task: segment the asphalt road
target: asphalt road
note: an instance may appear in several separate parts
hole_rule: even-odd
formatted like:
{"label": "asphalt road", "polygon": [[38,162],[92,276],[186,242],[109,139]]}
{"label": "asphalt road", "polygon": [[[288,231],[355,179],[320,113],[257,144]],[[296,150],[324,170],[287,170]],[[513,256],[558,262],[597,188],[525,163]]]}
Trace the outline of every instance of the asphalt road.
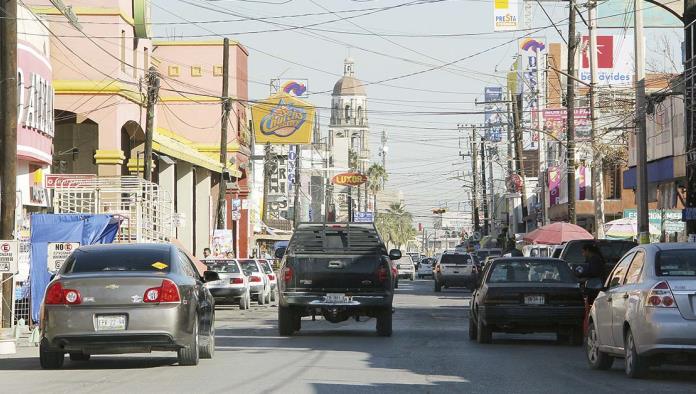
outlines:
{"label": "asphalt road", "polygon": [[495,334],[493,345],[479,345],[467,339],[469,292],[448,289],[437,295],[432,291],[432,282],[427,280],[411,282],[402,280],[397,296],[393,338],[376,337],[374,320],[333,324],[323,321],[303,320],[302,332],[292,337],[278,337],[276,323],[276,308],[272,306],[254,306],[250,311],[240,311],[236,308],[223,307],[217,311],[217,348],[214,360],[202,360],[198,367],[178,367],[173,353],[120,356],[95,356],[87,363],[66,361],[63,369],[55,371],[40,371],[37,348],[22,347],[15,356],[0,356],[0,393],[42,392],[59,393],[98,392],[139,393],[143,392],[244,393],[267,392],[302,393],[448,393],[453,392],[480,393],[573,393],[626,392],[677,393],[696,392],[696,368],[673,368],[656,370],[648,380],[630,380],[624,376],[620,359],[608,372],[589,371],[581,348],[555,344],[555,336],[539,335],[534,336]]}

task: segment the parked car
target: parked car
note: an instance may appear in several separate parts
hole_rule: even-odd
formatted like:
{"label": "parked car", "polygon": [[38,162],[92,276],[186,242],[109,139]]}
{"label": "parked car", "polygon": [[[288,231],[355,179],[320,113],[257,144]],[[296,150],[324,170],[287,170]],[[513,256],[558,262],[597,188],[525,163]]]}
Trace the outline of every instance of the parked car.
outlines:
{"label": "parked car", "polygon": [[415,265],[410,255],[403,255],[400,259],[396,260],[395,263],[397,267],[399,279],[408,279],[412,281],[414,280],[416,275],[415,271]]}
{"label": "parked car", "polygon": [[390,261],[401,259],[401,252],[395,248],[388,253],[373,223],[304,223],[297,226],[283,256],[279,287],[278,326],[280,335],[290,335],[301,329],[301,317],[322,315],[328,322],[337,323],[353,318],[357,320],[364,316],[376,318],[376,328],[378,336],[392,336],[393,277],[390,273]]}
{"label": "parked car", "polygon": [[[596,245],[605,261],[604,276],[605,278],[624,254],[637,245],[635,242],[623,240],[607,240],[603,239],[597,240],[592,239],[590,240],[575,240],[569,241],[563,245],[563,249],[560,253],[559,258],[567,262],[573,271],[578,272],[586,272],[587,266],[582,251],[583,245],[592,244]],[[577,267],[581,267],[579,271]],[[580,273],[579,276],[583,275]]]}
{"label": "parked car", "polygon": [[584,317],[584,298],[578,282],[568,265],[559,259],[510,257],[496,259],[486,268],[472,297],[469,315],[469,338],[480,343],[491,343],[493,332],[529,333],[536,332],[555,332],[559,341],[580,345],[583,337],[582,325]]}
{"label": "parked car", "polygon": [[40,366],[45,369],[56,369],[63,366],[65,352],[74,361],[88,361],[92,354],[113,354],[158,351],[177,351],[179,365],[197,365],[200,358],[212,358],[214,351],[214,298],[204,283],[219,280],[219,274],[213,271],[205,271],[202,278],[192,259],[172,244],[119,244],[86,246],[76,249],[67,259],[47,287],[41,310],[40,329]]}
{"label": "parked car", "polygon": [[448,252],[443,253],[438,260],[435,267],[434,278],[434,292],[441,292],[442,288],[457,287],[467,287],[473,291],[476,282],[477,268],[475,261],[471,254],[466,253]]}
{"label": "parked car", "polygon": [[417,278],[433,277],[434,275],[433,269],[435,260],[432,258],[423,258],[417,265]]}
{"label": "parked car", "polygon": [[249,283],[248,279],[236,259],[209,259],[202,262],[206,264],[208,270],[217,272],[220,279],[216,281],[209,282],[205,284],[215,299],[216,304],[237,304],[241,310],[249,309],[251,299]]}
{"label": "parked car", "polygon": [[414,264],[417,264],[422,258],[421,254],[416,252],[408,252],[410,253],[406,253],[406,255],[410,256]]}
{"label": "parked car", "polygon": [[270,261],[263,259],[258,259],[258,261],[261,265],[270,283],[270,301],[272,302],[276,301],[277,283],[277,278],[275,273],[271,265]]}
{"label": "parked car", "polygon": [[259,305],[262,305],[270,303],[271,292],[270,287],[271,289],[270,281],[263,268],[257,260],[249,259],[239,259],[238,261],[243,271],[248,278],[251,297],[256,300]]}
{"label": "parked car", "polygon": [[696,272],[696,244],[665,243],[641,245],[628,252],[619,262],[610,274],[604,285],[597,280],[589,280],[586,286],[601,290],[591,308],[585,346],[588,363],[591,369],[609,369],[616,357],[625,358],[625,372],[628,376],[636,378],[643,376],[651,366],[666,363],[696,362]]}
{"label": "parked car", "polygon": [[555,246],[550,245],[538,244],[531,245],[526,245],[522,247],[522,252],[525,257],[551,257],[554,247]]}

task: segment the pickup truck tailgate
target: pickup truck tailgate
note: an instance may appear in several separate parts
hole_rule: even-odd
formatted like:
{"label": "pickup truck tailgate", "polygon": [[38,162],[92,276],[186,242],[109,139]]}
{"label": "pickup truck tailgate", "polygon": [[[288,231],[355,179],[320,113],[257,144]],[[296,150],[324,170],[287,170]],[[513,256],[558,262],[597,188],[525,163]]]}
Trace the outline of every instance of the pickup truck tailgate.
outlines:
{"label": "pickup truck tailgate", "polygon": [[380,281],[379,271],[383,267],[388,274],[388,266],[386,262],[375,256],[353,255],[339,255],[331,257],[319,256],[298,255],[285,263],[293,270],[292,280],[287,287],[312,291],[372,291],[378,289],[384,289],[389,282],[385,280]]}

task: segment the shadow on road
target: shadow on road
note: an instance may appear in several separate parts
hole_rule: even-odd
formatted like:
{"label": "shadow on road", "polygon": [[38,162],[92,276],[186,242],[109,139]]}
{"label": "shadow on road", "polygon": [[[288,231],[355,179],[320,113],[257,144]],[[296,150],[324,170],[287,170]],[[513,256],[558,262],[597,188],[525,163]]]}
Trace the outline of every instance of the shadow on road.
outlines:
{"label": "shadow on road", "polygon": [[[81,362],[71,361],[67,354],[62,369],[73,370],[109,370],[116,369],[120,370],[129,369],[140,369],[170,366],[177,364],[177,357],[171,357],[151,356],[127,357],[116,355],[94,356],[87,362]],[[0,371],[25,370],[41,370],[38,355],[34,357],[8,358],[0,358]]]}

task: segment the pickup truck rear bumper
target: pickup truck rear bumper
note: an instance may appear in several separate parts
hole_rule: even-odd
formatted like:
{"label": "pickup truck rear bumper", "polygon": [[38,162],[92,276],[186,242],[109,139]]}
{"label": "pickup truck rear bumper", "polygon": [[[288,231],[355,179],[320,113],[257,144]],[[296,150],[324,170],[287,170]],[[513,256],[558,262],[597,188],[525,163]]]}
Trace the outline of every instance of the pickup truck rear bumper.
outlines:
{"label": "pickup truck rear bumper", "polygon": [[376,307],[391,307],[393,298],[392,294],[377,293],[351,294],[351,298],[350,302],[325,302],[326,293],[288,292],[282,292],[280,298],[280,306],[298,306],[322,308],[334,307],[338,307],[350,309],[354,308],[356,309]]}

